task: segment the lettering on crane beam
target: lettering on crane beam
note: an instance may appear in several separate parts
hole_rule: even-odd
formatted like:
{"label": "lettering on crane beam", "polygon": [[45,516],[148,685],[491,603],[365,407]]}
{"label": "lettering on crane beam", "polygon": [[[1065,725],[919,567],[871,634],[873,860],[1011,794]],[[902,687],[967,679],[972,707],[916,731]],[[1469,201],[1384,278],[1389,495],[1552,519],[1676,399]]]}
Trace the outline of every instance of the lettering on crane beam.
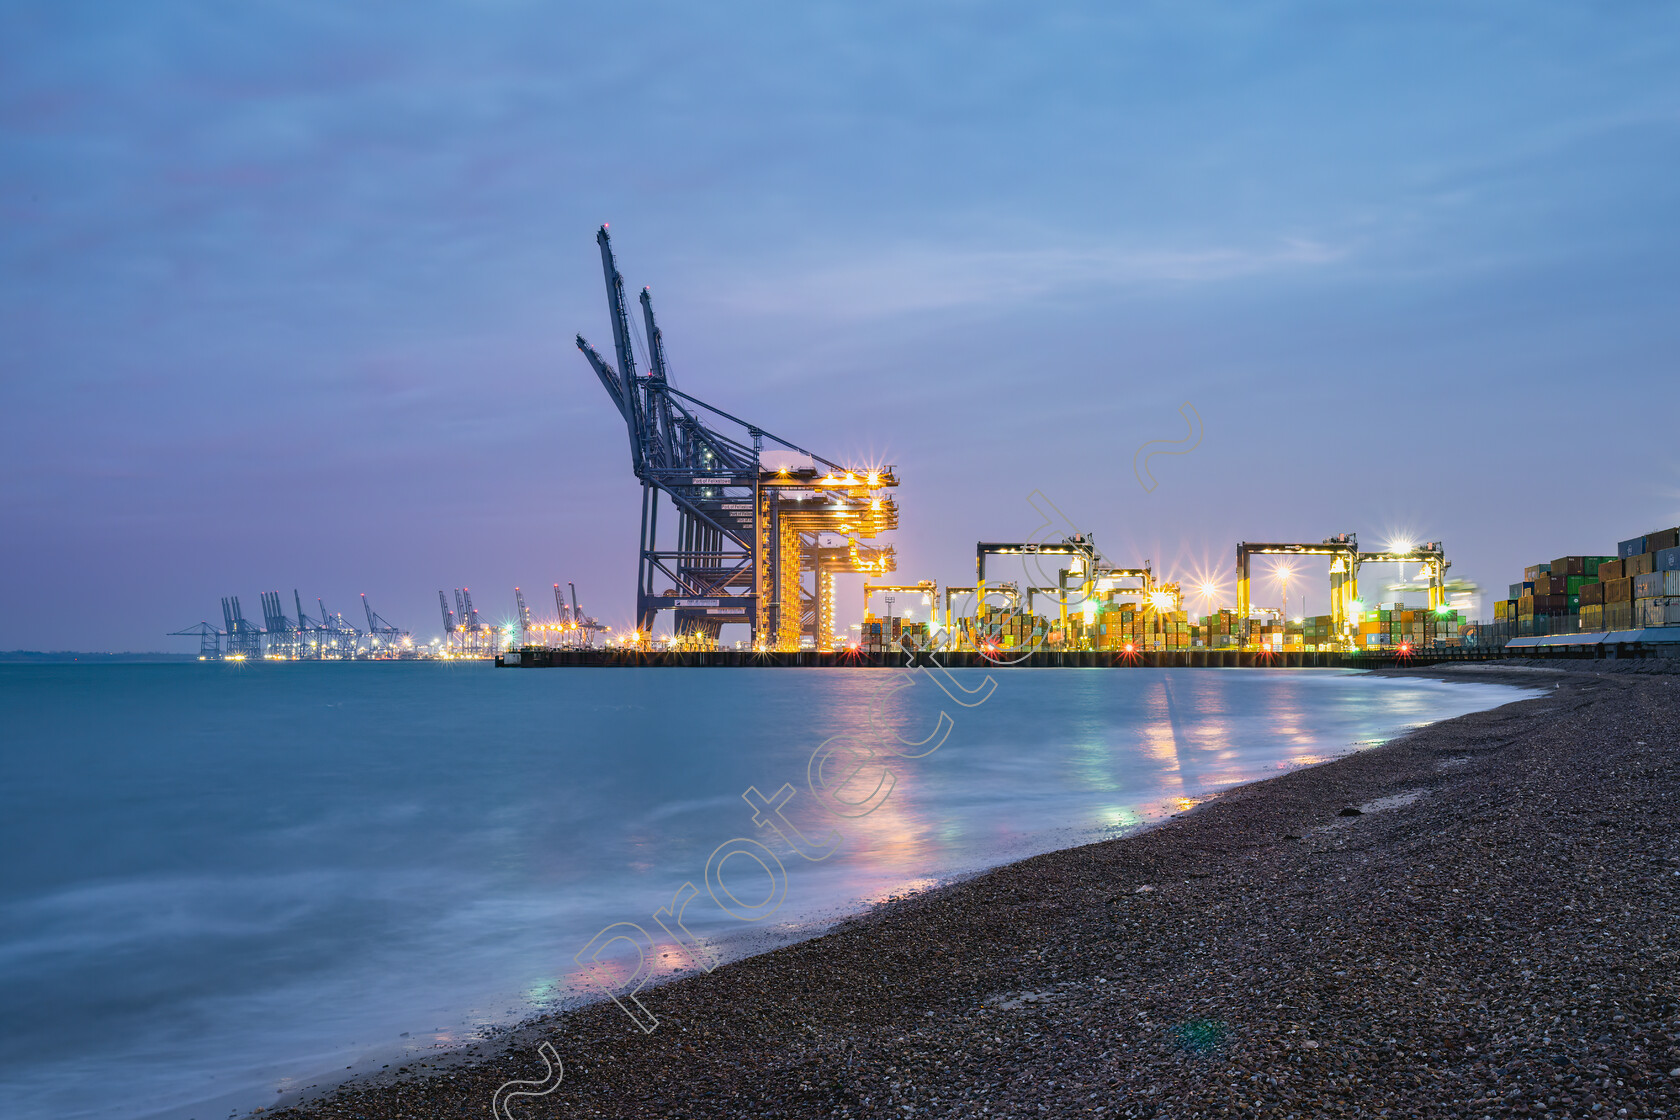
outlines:
{"label": "lettering on crane beam", "polygon": [[725,478],[695,478],[691,481],[693,485],[731,485],[733,480]]}
{"label": "lettering on crane beam", "polygon": [[736,510],[741,510],[750,511],[754,509],[753,503],[725,503],[721,504],[720,508],[725,511]]}
{"label": "lettering on crane beam", "polygon": [[678,599],[675,605],[680,608],[691,607],[717,607],[720,601],[716,599]]}
{"label": "lettering on crane beam", "polygon": [[711,608],[706,611],[708,616],[719,615],[745,615],[746,609],[742,607],[731,607],[729,608]]}

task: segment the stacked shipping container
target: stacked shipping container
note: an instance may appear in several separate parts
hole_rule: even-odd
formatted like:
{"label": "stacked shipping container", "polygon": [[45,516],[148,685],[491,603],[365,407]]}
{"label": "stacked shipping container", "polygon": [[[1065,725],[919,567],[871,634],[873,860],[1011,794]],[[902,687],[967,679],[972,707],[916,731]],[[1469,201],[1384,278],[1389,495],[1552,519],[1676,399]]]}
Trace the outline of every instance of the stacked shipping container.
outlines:
{"label": "stacked shipping container", "polygon": [[861,627],[860,651],[868,653],[886,653],[895,652],[902,648],[901,643],[917,648],[925,648],[930,638],[928,624],[924,622],[909,622],[897,617],[886,620],[867,615]]}
{"label": "stacked shipping container", "polygon": [[1494,602],[1494,622],[1508,625],[1511,636],[1541,636],[1582,631],[1595,632],[1624,630],[1642,627],[1680,625],[1680,574],[1670,577],[1665,572],[1680,573],[1680,529],[1672,528],[1619,542],[1616,556],[1566,557],[1525,569],[1523,582],[1510,584],[1508,599]]}
{"label": "stacked shipping container", "polygon": [[1129,646],[1133,651],[1154,650],[1188,649],[1199,643],[1200,636],[1185,612],[1145,610],[1141,604],[1121,603],[1100,612],[1097,616],[1093,645],[1099,649],[1125,651]]}
{"label": "stacked shipping container", "polygon": [[1358,648],[1390,648],[1446,645],[1455,646],[1460,644],[1464,620],[1456,610],[1432,611],[1422,608],[1407,608],[1400,604],[1388,604],[1376,610],[1360,612],[1356,642]]}
{"label": "stacked shipping container", "polygon": [[[1581,626],[1583,630],[1614,631],[1649,627],[1680,626],[1680,529],[1670,528],[1619,542],[1616,558],[1601,566],[1601,603],[1584,604]],[[1585,606],[1596,606],[1597,610],[1586,610]]]}

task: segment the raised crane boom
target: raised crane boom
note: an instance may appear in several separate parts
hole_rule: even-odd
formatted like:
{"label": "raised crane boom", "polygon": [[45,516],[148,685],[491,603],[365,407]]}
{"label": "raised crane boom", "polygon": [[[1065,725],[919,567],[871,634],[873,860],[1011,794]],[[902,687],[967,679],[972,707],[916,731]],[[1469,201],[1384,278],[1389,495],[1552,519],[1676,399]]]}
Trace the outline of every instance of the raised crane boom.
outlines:
{"label": "raised crane boom", "polygon": [[[636,630],[646,638],[661,611],[673,611],[677,632],[715,638],[724,623],[750,623],[757,645],[798,649],[803,639],[832,645],[832,578],[843,571],[881,575],[897,566],[891,548],[860,548],[856,542],[896,527],[896,505],[886,491],[898,484],[890,466],[850,470],[672,386],[666,349],[647,287],[639,293],[651,369],[643,376],[637,371],[631,320],[608,229],[604,224],[596,235],[606,287],[616,368],[578,334],[576,344],[626,424],[633,469],[643,489],[636,599]],[[661,544],[660,512],[667,503],[676,510],[675,540]],[[780,452],[782,462],[766,467],[765,448]],[[838,545],[823,534],[848,538]]]}
{"label": "raised crane boom", "polygon": [[179,631],[171,632],[169,636],[185,636],[198,637],[200,641],[199,658],[204,659],[219,659],[221,655],[220,639],[224,633],[205,621]]}
{"label": "raised crane boom", "polygon": [[637,391],[635,359],[631,346],[628,312],[625,306],[623,278],[617,270],[607,225],[603,223],[597,235],[607,287],[609,314],[611,319],[623,401],[627,408],[633,464],[639,471],[646,463],[644,444],[648,435],[642,395]]}
{"label": "raised crane boom", "polygon": [[370,637],[381,638],[394,642],[405,637],[404,632],[391,624],[371,608],[366,596],[362,593],[361,597],[367,617]]}
{"label": "raised crane boom", "polygon": [[444,593],[441,589],[438,591],[444,626],[446,634],[453,634],[456,628],[454,616],[450,609]]}
{"label": "raised crane boom", "polygon": [[301,597],[298,589],[294,588],[294,603],[297,614],[297,621],[299,629],[303,631],[308,631],[317,629],[313,621],[308,618],[301,605]]}

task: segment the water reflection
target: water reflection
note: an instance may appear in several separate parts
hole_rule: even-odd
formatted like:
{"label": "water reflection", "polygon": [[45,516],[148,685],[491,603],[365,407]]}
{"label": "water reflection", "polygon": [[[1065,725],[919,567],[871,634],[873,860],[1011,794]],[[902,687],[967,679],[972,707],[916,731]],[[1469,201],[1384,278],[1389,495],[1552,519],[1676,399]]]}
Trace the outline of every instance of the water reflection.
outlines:
{"label": "water reflection", "polygon": [[[886,671],[804,677],[800,684],[811,685],[805,729],[791,732],[760,756],[761,784],[789,782],[799,791],[787,807],[791,822],[809,835],[834,830],[843,840],[829,857],[812,861],[765,829],[758,837],[782,857],[788,878],[786,903],[764,927],[785,932],[903,892],[910,887],[1037,852],[1114,835],[1191,808],[1221,789],[1336,756],[1400,732],[1423,715],[1446,716],[1487,704],[1487,694],[1434,682],[1398,682],[1321,672],[1005,673],[994,696],[981,708],[957,708],[923,678]],[[848,770],[869,751],[873,769],[847,800],[879,804],[872,811],[843,817],[827,814],[809,784],[810,765],[795,741],[803,735],[807,754],[834,736],[845,745]],[[714,907],[695,908],[692,928],[725,945],[744,928]],[[720,818],[713,842],[752,831]],[[891,776],[886,795],[873,800],[883,772]],[[957,674],[973,688],[981,673]],[[894,747],[919,757],[894,756],[885,748]]]}
{"label": "water reflection", "polygon": [[[377,667],[300,665],[219,675],[102,669],[99,703],[85,701],[86,675],[16,675],[4,699],[20,749],[1,758],[0,817],[21,838],[0,897],[0,991],[36,1011],[0,1052],[0,1114],[120,1115],[82,1073],[88,1036],[100,1036],[102,1074],[183,1117],[209,1114],[194,1103],[212,1059],[219,1086],[253,1086],[250,1105],[273,1101],[275,1076],[317,1078],[382,1051],[459,1036],[561,1001],[585,979],[574,956],[603,930],[622,922],[646,933],[654,976],[695,968],[693,951],[739,953],[874,903],[1020,856],[1114,836],[1191,807],[1219,789],[1346,752],[1420,723],[1504,703],[1515,690],[1309,671],[998,670],[994,695],[976,707],[960,707],[927,678],[892,670],[496,672],[397,664]],[[860,769],[846,799],[875,806],[863,814],[826,812],[811,781],[812,754],[839,736],[892,779],[889,789]],[[707,864],[728,844],[773,852],[786,884],[769,882],[768,861],[729,860],[723,876],[746,903],[785,897],[748,923],[717,905]],[[832,852],[808,859],[744,793],[773,801],[786,786],[785,821],[810,843],[836,834]],[[630,942],[613,942],[597,966],[606,983],[631,983]],[[680,915],[700,947],[678,944],[653,916],[663,908]],[[985,674],[962,670],[954,678],[973,689]]]}

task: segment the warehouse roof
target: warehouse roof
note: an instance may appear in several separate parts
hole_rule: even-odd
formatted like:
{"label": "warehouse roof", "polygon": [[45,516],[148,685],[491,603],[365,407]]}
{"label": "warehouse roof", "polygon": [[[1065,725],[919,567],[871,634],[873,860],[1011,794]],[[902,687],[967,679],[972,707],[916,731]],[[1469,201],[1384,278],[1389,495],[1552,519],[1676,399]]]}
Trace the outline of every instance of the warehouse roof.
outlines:
{"label": "warehouse roof", "polygon": [[1506,643],[1505,649],[1541,648],[1564,646],[1585,646],[1603,644],[1640,644],[1680,643],[1680,626],[1652,627],[1603,633],[1598,632],[1554,635],[1513,639]]}

